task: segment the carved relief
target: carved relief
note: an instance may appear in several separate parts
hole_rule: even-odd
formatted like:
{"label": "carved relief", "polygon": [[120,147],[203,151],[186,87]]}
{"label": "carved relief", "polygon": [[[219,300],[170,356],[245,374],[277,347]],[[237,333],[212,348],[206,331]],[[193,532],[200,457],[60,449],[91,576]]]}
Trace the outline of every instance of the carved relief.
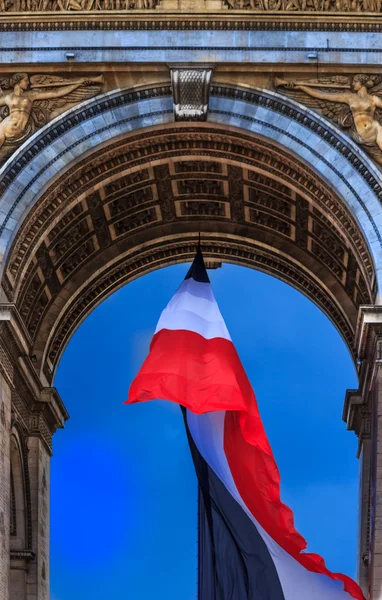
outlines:
{"label": "carved relief", "polygon": [[146,180],[150,178],[149,169],[142,169],[129,174],[125,176],[111,182],[105,185],[104,190],[106,195],[110,195],[128,187]]}
{"label": "carved relief", "polygon": [[249,188],[248,191],[248,202],[269,208],[281,214],[289,217],[291,216],[292,208],[291,204],[279,198],[257,189]]}
{"label": "carved relief", "polygon": [[178,194],[183,195],[189,194],[190,195],[224,195],[223,182],[210,179],[186,179],[177,181]]}
{"label": "carved relief", "polygon": [[290,224],[274,216],[258,210],[251,207],[247,213],[247,220],[250,222],[265,228],[272,229],[283,235],[290,237],[292,232],[292,228]]}
{"label": "carved relief", "polygon": [[312,232],[316,235],[322,244],[328,250],[338,259],[344,264],[345,253],[343,243],[330,231],[317,222],[317,220],[313,220]]}
{"label": "carved relief", "polygon": [[352,138],[370,154],[378,164],[382,165],[382,76],[358,74],[351,78],[344,76],[339,76],[317,80],[299,81],[287,81],[275,78],[275,86],[284,88],[289,95],[300,102],[322,112],[323,115],[329,118],[350,134]]}
{"label": "carved relief", "polygon": [[57,263],[65,254],[73,249],[89,232],[89,225],[86,218],[78,222],[78,223],[68,230],[68,232],[60,237],[58,242],[55,245],[51,251],[52,258],[54,263]]}
{"label": "carved relief", "polygon": [[381,12],[382,0],[224,0],[229,9],[240,10],[253,10],[266,12],[271,11],[319,12]]}
{"label": "carved relief", "polygon": [[50,12],[59,11],[63,12],[74,11],[101,11],[124,10],[128,11],[130,10],[155,9],[159,4],[159,0],[0,0],[0,12]]}
{"label": "carved relief", "polygon": [[189,200],[185,201],[176,202],[177,217],[192,217],[196,216],[211,217],[225,217],[230,218],[229,203],[207,200]]}
{"label": "carved relief", "polygon": [[74,272],[77,267],[94,253],[96,249],[95,239],[93,238],[86,241],[72,252],[66,260],[62,264],[59,271],[60,279],[64,280],[65,279]]}
{"label": "carved relief", "polygon": [[311,250],[314,255],[320,259],[322,263],[330,269],[337,277],[343,283],[344,275],[344,270],[342,266],[338,263],[331,253],[324,248],[319,244],[312,240],[311,240]]}
{"label": "carved relief", "polygon": [[138,206],[144,203],[152,201],[154,198],[153,191],[151,187],[146,187],[129,194],[123,195],[109,203],[108,202],[107,209],[111,216],[115,216],[120,214],[135,206]]}
{"label": "carved relief", "polygon": [[56,111],[64,107],[79,103],[98,94],[101,88],[102,76],[94,78],[84,78],[72,80],[53,75],[34,75],[30,77],[25,73],[16,73],[12,77],[0,79],[0,164],[33,133],[57,115]]}
{"label": "carved relief", "polygon": [[174,163],[175,167],[175,172],[177,173],[196,172],[215,173],[219,174],[222,173],[222,167],[221,163],[217,163],[210,161],[193,161],[178,161]]}
{"label": "carved relief", "polygon": [[120,236],[138,228],[154,223],[161,220],[160,210],[159,206],[154,206],[156,207],[149,208],[127,216],[124,218],[114,223],[113,227],[116,237]]}

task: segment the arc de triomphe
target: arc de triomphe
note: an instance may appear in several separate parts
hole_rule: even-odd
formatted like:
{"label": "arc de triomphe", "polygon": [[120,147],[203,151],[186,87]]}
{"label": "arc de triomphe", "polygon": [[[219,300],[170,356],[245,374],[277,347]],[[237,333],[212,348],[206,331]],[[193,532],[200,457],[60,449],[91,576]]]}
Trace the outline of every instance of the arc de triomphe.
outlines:
{"label": "arc de triomphe", "polygon": [[56,367],[73,332],[97,304],[123,284],[161,266],[192,259],[199,230],[210,269],[226,261],[259,269],[290,283],[317,304],[337,326],[358,365],[359,389],[346,391],[343,418],[358,437],[360,471],[358,576],[366,595],[375,600],[382,598],[382,153],[382,100],[382,0],[85,0],[0,0],[0,265],[0,600],[45,600],[49,598],[49,466],[53,434],[69,416],[53,384]]}

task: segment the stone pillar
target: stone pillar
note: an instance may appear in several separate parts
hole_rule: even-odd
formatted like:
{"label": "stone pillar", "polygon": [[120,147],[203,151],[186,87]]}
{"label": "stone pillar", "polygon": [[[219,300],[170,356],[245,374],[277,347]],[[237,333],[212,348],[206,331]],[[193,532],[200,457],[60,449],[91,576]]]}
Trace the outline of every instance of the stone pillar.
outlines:
{"label": "stone pillar", "polygon": [[[9,380],[4,371],[0,373],[0,600],[9,600],[10,539],[10,438],[11,416],[11,389]],[[0,348],[0,361],[5,359],[4,349]]]}
{"label": "stone pillar", "polygon": [[65,421],[68,417],[66,410],[55,388],[43,388],[40,392],[39,399],[33,402],[29,416],[29,433],[27,442],[28,448],[28,464],[30,484],[32,547],[33,557],[29,562],[27,574],[27,589],[26,600],[49,600],[49,539],[50,517],[50,459],[52,452],[52,436],[58,427],[63,427]]}
{"label": "stone pillar", "polygon": [[371,497],[370,519],[371,537],[370,592],[371,600],[382,600],[382,369],[379,363],[376,366],[372,392],[373,394],[373,429],[372,452]]}
{"label": "stone pillar", "polygon": [[370,496],[371,474],[371,439],[364,439],[360,456],[359,483],[359,499],[358,503],[359,517],[358,538],[359,540],[357,558],[357,579],[366,597],[368,594],[369,582],[370,550],[370,504],[371,500]]}
{"label": "stone pillar", "polygon": [[49,600],[49,485],[50,463],[50,455],[43,441],[38,436],[30,436],[28,440],[28,459],[30,479],[31,504],[32,526],[32,548],[35,558],[30,563],[27,575],[27,591],[26,600]]}
{"label": "stone pillar", "polygon": [[32,344],[14,305],[0,303],[0,600],[49,600],[49,503],[50,457],[52,453],[52,436],[57,428],[62,428],[65,421],[69,416],[56,390],[46,386],[46,380],[37,371],[30,352]]}
{"label": "stone pillar", "polygon": [[360,513],[359,524],[358,577],[365,594],[370,600],[382,600],[382,306],[360,306],[355,342],[355,349],[359,364],[359,390],[348,390],[345,398],[344,419],[348,425],[359,437],[359,455],[361,459],[360,472]]}

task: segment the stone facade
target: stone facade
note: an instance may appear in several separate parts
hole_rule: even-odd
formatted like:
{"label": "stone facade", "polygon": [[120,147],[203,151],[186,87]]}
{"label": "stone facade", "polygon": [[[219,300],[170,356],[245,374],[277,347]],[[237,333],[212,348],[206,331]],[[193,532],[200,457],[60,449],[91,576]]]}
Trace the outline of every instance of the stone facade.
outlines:
{"label": "stone facade", "polygon": [[[382,583],[381,490],[381,399],[382,181],[377,138],[367,145],[357,134],[357,113],[333,108],[332,98],[317,103],[315,93],[357,94],[353,84],[358,80],[371,109],[374,130],[379,131],[380,26],[378,3],[233,1],[165,0],[158,2],[34,2],[0,2],[0,109],[0,371],[0,600],[47,600],[49,596],[49,466],[53,434],[69,416],[53,384],[57,364],[73,332],[93,308],[118,287],[158,267],[190,260],[201,231],[204,254],[211,269],[225,261],[259,269],[292,284],[322,308],[337,326],[359,367],[359,388],[346,393],[343,418],[358,437],[360,465],[358,579],[371,600],[378,600]],[[10,111],[21,101],[27,107],[16,131],[10,127]],[[296,95],[295,81],[306,88],[304,94]]]}

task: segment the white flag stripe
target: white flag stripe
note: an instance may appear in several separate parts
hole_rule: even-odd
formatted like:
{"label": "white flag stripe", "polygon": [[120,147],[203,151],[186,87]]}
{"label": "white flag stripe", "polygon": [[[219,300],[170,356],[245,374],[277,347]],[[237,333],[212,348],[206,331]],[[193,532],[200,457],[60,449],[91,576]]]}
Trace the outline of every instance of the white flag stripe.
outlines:
{"label": "white flag stripe", "polygon": [[230,336],[217,304],[213,296],[212,290],[210,294],[207,289],[211,290],[210,284],[196,282],[192,279],[188,279],[182,284],[160,316],[155,333],[163,329],[174,330],[187,330],[197,333],[206,339],[221,338],[231,340]]}
{"label": "white flag stripe", "polygon": [[187,421],[190,432],[201,455],[222,482],[239,505],[238,509],[243,509],[256,527],[266,545],[275,565],[283,591],[286,600],[352,600],[351,596],[343,590],[343,582],[335,581],[324,575],[310,572],[278,545],[259,524],[248,509],[240,495],[232,476],[224,450],[224,427],[225,411],[219,411],[197,415],[187,409]]}

